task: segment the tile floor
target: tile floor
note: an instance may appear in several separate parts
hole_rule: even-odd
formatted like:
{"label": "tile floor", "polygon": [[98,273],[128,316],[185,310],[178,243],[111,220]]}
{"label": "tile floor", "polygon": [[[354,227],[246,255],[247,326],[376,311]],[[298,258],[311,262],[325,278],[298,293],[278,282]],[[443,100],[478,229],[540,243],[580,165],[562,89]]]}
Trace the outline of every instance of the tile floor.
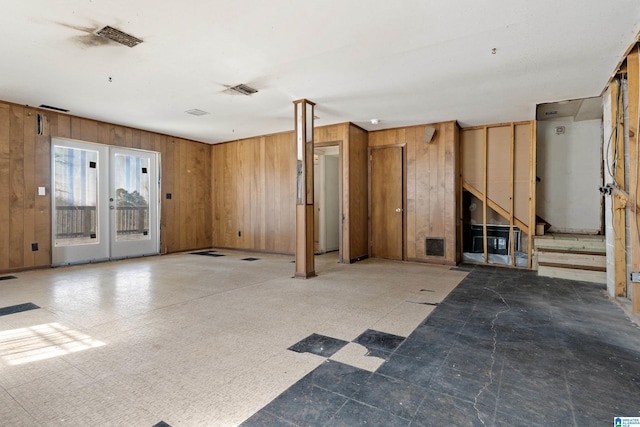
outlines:
{"label": "tile floor", "polygon": [[640,416],[640,331],[605,294],[603,286],[535,276],[533,272],[483,267],[453,269],[409,263],[368,260],[348,266],[337,264],[335,254],[316,258],[319,277],[309,280],[292,279],[291,257],[224,251],[201,251],[198,256],[183,254],[21,273],[11,280],[0,282],[0,309],[15,306],[0,313],[0,425],[25,426],[267,426],[569,426],[613,425],[614,416]]}
{"label": "tile floor", "polygon": [[380,348],[386,340],[404,340],[468,273],[442,267],[369,260],[351,265],[338,265],[335,253],[316,258],[318,277],[308,280],[293,279],[292,257],[217,250],[201,251],[199,255],[183,254],[17,273],[15,279],[0,281],[0,308],[8,309],[0,317],[0,426],[237,426],[327,362],[327,356],[288,349],[313,334],[338,340],[343,344],[330,355],[332,363],[372,374],[383,365],[387,352]]}

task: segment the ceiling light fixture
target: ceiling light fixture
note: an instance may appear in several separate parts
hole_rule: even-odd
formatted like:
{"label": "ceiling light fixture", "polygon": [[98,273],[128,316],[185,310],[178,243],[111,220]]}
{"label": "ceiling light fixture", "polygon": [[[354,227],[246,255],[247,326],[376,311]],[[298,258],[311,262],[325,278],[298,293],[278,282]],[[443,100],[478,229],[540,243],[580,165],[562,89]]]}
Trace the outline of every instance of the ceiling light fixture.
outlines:
{"label": "ceiling light fixture", "polygon": [[131,35],[109,26],[105,26],[105,27],[96,32],[96,34],[103,37],[118,43],[129,47],[133,47],[143,42],[142,40],[135,37]]}
{"label": "ceiling light fixture", "polygon": [[371,124],[376,125],[380,123],[380,120],[378,119],[372,119],[370,120]]}
{"label": "ceiling light fixture", "polygon": [[56,111],[63,112],[67,112],[70,110],[64,108],[56,107],[44,104],[42,104],[38,107],[42,108]]}

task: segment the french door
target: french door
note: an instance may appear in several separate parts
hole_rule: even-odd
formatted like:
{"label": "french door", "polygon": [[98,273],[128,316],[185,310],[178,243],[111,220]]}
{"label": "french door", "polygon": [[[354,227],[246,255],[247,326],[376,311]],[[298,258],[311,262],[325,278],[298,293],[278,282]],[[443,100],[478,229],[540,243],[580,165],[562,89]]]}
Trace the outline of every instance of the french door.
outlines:
{"label": "french door", "polygon": [[157,254],[159,250],[159,198],[158,153],[89,143],[72,140],[52,138],[52,265],[60,265]]}

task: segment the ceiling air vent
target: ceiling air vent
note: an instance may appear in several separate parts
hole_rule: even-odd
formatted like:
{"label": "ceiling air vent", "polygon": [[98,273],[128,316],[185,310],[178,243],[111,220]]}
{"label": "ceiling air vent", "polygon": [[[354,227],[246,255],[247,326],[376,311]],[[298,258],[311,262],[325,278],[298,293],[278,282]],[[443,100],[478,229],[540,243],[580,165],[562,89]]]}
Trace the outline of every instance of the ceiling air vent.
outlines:
{"label": "ceiling air vent", "polygon": [[229,90],[248,96],[258,92],[258,90],[244,84],[240,84],[232,87],[229,87]]}
{"label": "ceiling air vent", "polygon": [[51,106],[44,104],[42,104],[38,107],[42,108],[56,111],[63,112],[67,112],[70,110],[57,107]]}
{"label": "ceiling air vent", "polygon": [[142,40],[109,26],[105,26],[105,27],[99,30],[96,34],[113,41],[124,45],[129,47],[133,47],[143,42]]}
{"label": "ceiling air vent", "polygon": [[196,116],[201,116],[209,114],[211,114],[207,112],[199,109],[192,109],[185,111],[185,113]]}

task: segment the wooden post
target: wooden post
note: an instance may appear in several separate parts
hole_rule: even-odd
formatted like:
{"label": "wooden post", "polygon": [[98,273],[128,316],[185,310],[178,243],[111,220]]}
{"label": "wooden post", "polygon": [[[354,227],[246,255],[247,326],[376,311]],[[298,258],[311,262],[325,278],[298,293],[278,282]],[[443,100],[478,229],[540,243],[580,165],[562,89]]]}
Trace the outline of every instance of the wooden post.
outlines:
{"label": "wooden post", "polygon": [[[625,200],[621,197],[612,197],[613,211],[614,245],[614,272],[615,296],[620,297],[627,297],[626,259],[626,228],[625,211],[626,205]],[[618,81],[614,81],[611,86],[612,123],[611,154],[610,165],[616,165],[614,169],[610,171],[613,175],[618,188],[624,190],[624,148],[623,121],[623,109],[621,92],[621,88]]]}
{"label": "wooden post", "polygon": [[[629,151],[630,165],[629,178],[630,185],[629,192],[631,208],[630,224],[631,230],[630,236],[631,240],[631,272],[640,272],[640,231],[638,228],[640,221],[638,207],[638,201],[640,198],[640,167],[639,163],[640,147],[639,141],[640,109],[639,105],[640,101],[640,43],[627,55],[627,73],[629,86],[628,99],[628,111],[629,121],[628,125],[629,133]],[[636,313],[640,312],[640,283],[633,283],[631,295],[633,302],[633,311]]]}
{"label": "wooden post", "polygon": [[304,99],[294,101],[294,115],[296,146],[296,169],[297,173],[296,182],[296,225],[295,278],[305,278],[315,277],[314,256],[314,163],[313,159],[314,151],[314,103]]}

